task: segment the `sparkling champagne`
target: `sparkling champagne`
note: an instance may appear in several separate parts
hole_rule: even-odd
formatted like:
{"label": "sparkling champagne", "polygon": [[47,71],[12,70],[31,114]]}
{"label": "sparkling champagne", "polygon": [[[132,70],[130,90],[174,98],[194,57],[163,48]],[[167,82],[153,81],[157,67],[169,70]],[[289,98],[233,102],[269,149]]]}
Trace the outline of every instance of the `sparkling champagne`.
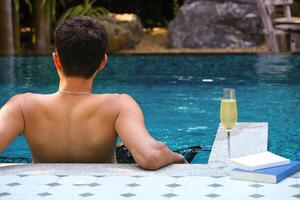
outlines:
{"label": "sparkling champagne", "polygon": [[220,116],[221,122],[223,126],[226,130],[226,131],[230,131],[232,130],[234,125],[237,121],[237,107],[236,100],[234,99],[222,99],[221,102]]}

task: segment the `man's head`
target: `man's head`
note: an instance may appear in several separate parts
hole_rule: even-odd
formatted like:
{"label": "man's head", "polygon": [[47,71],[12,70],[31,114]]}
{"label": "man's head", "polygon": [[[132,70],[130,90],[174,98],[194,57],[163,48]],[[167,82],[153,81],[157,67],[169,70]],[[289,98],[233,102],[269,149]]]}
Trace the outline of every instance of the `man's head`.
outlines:
{"label": "man's head", "polygon": [[107,33],[104,27],[96,20],[89,17],[83,16],[79,16],[65,21],[56,28],[55,35],[55,43],[59,59],[54,57],[56,65],[61,64],[63,74],[68,77],[78,77],[82,78],[87,79],[91,78],[99,68],[104,67],[106,61],[106,57],[105,52],[107,44]]}

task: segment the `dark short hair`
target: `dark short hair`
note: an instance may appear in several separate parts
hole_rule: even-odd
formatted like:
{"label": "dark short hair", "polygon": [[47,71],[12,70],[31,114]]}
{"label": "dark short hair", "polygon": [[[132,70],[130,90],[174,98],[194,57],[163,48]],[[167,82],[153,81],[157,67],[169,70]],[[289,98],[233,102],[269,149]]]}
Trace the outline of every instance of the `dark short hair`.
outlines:
{"label": "dark short hair", "polygon": [[99,66],[105,54],[107,43],[107,33],[105,29],[97,20],[90,17],[84,16],[79,16],[65,21],[56,28],[55,35],[55,43],[58,54],[63,68],[63,72],[66,76],[73,77],[80,77],[88,79],[95,73]]}

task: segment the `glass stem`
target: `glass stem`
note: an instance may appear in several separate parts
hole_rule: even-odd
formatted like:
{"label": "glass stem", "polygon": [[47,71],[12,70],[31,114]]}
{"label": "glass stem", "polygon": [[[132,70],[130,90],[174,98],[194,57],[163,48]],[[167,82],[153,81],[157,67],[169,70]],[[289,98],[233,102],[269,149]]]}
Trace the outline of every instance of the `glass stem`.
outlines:
{"label": "glass stem", "polygon": [[227,131],[227,140],[228,152],[228,156],[230,160],[231,155],[230,154],[231,150],[230,152],[230,131]]}

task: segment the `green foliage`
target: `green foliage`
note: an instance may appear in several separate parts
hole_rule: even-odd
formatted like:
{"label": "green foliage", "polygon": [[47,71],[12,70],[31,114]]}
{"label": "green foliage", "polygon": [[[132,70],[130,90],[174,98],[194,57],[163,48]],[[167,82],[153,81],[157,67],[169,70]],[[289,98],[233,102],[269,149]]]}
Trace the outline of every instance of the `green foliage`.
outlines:
{"label": "green foliage", "polygon": [[94,18],[98,18],[101,16],[106,15],[110,12],[105,8],[100,6],[93,6],[94,1],[92,1],[85,5],[86,4],[80,4],[76,6],[70,8],[64,12],[60,18],[59,17],[58,23],[60,23],[67,19],[82,15],[89,16]]}
{"label": "green foliage", "polygon": [[[18,11],[19,11],[20,7],[20,0],[13,0],[13,5],[15,10]],[[24,0],[24,1],[29,8],[30,13],[32,13],[32,4],[30,0]]]}
{"label": "green foliage", "polygon": [[180,7],[180,4],[178,0],[173,0],[173,11],[174,13],[178,11]]}
{"label": "green foliage", "polygon": [[65,3],[71,0],[43,0],[42,3],[43,6],[49,6],[50,14],[51,12],[51,17],[52,21],[55,21],[56,17],[56,7],[58,3],[64,7],[65,7]]}

